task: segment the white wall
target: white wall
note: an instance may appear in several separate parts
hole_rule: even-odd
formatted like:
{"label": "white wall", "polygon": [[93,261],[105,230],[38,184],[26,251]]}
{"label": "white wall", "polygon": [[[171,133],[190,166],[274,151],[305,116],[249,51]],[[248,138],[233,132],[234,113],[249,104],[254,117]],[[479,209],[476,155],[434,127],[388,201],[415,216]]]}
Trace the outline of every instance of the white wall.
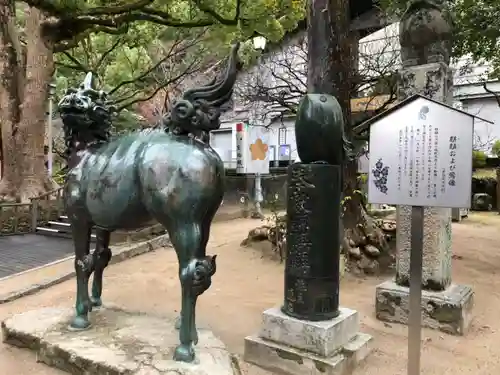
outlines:
{"label": "white wall", "polygon": [[218,130],[210,132],[210,144],[217,152],[220,156],[224,163],[226,168],[236,168],[236,122],[227,122],[221,124],[221,126]]}
{"label": "white wall", "polygon": [[466,100],[462,100],[463,105],[463,109],[467,112],[493,122],[495,124],[490,124],[479,119],[474,119],[474,140],[475,144],[481,144],[490,143],[483,148],[484,151],[490,151],[489,148],[496,139],[500,139],[500,108],[495,98],[478,98],[480,99]]}
{"label": "white wall", "polygon": [[[212,131],[210,135],[210,145],[219,153],[227,168],[236,168],[236,124],[244,121],[239,121],[237,122],[228,122],[221,124],[221,128],[216,131]],[[269,161],[280,160],[279,153],[280,139],[279,141],[280,128],[283,128],[285,133],[285,144],[289,144],[291,149],[291,160],[295,161],[298,157],[296,149],[296,145],[294,123],[294,119],[285,119],[285,120],[272,123],[269,125],[270,133],[270,140],[269,144],[270,148],[269,153]],[[276,151],[273,153],[273,146]]]}

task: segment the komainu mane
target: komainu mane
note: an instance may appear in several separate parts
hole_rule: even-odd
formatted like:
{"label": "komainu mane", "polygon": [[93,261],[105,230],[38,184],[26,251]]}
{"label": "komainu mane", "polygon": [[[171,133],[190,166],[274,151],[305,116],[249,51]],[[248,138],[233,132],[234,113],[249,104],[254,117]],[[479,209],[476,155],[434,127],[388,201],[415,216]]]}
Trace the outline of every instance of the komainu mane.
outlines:
{"label": "komainu mane", "polygon": [[[89,314],[93,306],[101,306],[103,272],[112,255],[109,247],[110,233],[117,229],[139,228],[154,219],[165,227],[178,256],[180,281],[182,290],[182,306],[180,320],[180,344],[175,348],[174,358],[179,361],[192,362],[195,356],[193,346],[198,340],[195,320],[196,300],[209,287],[216,270],[216,256],[206,255],[206,249],[212,220],[221,203],[224,192],[224,165],[218,154],[206,143],[190,135],[217,129],[220,125],[220,107],[231,98],[236,75],[238,43],[232,49],[226,73],[222,80],[204,87],[188,90],[172,108],[165,121],[169,131],[162,129],[140,131],[110,139],[109,134],[113,109],[104,92],[92,89],[92,77],[89,73],[80,88],[69,90],[58,105],[64,127],[68,158],[68,170],[64,191],[65,208],[70,221],[74,243],[77,286],[76,303],[76,314],[71,323],[72,329],[87,329],[90,325]],[[92,226],[96,228],[96,249],[92,255],[89,250]],[[89,278],[94,273],[91,296],[88,289]]]}
{"label": "komainu mane", "polygon": [[227,70],[223,79],[219,81],[215,78],[206,86],[199,88],[192,88],[188,90],[183,94],[181,99],[175,102],[172,107],[163,120],[163,125],[175,134],[184,135],[190,134],[199,136],[202,140],[207,133],[220,127],[221,106],[229,101],[233,95],[234,84],[231,77],[236,77],[237,73],[237,49],[233,49],[229,59],[229,65]]}

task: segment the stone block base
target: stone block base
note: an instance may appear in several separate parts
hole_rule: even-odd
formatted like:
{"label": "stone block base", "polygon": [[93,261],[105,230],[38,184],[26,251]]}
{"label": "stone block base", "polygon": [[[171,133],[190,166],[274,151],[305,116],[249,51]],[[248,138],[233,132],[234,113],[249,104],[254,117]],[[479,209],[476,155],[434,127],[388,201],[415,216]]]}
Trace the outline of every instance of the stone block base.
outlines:
{"label": "stone block base", "polygon": [[129,312],[116,308],[102,308],[92,313],[93,326],[89,330],[76,332],[67,328],[73,313],[72,309],[45,308],[16,315],[2,322],[3,341],[19,347],[28,348],[36,352],[37,360],[76,375],[82,374],[103,375],[163,375],[177,374],[188,375],[234,375],[239,373],[233,366],[232,358],[222,342],[208,330],[198,329],[199,343],[195,348],[196,356],[194,363],[181,363],[173,360],[173,351],[178,342],[178,332],[174,327],[174,320],[151,316],[146,314]]}
{"label": "stone block base", "polygon": [[359,363],[364,360],[371,350],[372,336],[358,332],[359,324],[358,312],[341,307],[341,314],[336,318],[328,321],[318,322],[304,321],[287,316],[278,309],[271,309],[264,312],[263,317],[263,323],[259,335],[246,337],[244,359],[267,370],[289,375],[348,375]]}
{"label": "stone block base", "polygon": [[465,208],[452,208],[452,221],[455,222],[459,222],[463,219],[467,217],[468,217],[468,212],[469,210]]}
{"label": "stone block base", "polygon": [[[466,335],[472,319],[472,312],[474,301],[472,288],[464,285],[453,284],[442,292],[422,291],[422,326],[433,329],[456,335]],[[398,285],[392,281],[387,281],[377,286],[376,291],[376,315],[379,320],[404,324],[407,324],[409,316],[409,288],[403,287]]]}

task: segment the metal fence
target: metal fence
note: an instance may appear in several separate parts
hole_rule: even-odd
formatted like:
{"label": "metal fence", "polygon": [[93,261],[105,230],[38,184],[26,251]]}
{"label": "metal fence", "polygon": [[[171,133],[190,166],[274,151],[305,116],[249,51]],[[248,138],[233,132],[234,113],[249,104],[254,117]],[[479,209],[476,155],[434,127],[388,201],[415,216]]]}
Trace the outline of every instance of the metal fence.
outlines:
{"label": "metal fence", "polygon": [[[255,197],[255,175],[227,175],[225,179],[225,191],[224,200],[225,204],[241,204],[244,200],[253,201]],[[263,200],[263,206],[265,207],[271,204],[281,207],[284,207],[286,200],[287,178],[287,174],[281,174],[275,175],[274,174],[261,176],[261,181]]]}
{"label": "metal fence", "polygon": [[50,220],[54,220],[63,213],[62,187],[43,194],[37,197],[31,198],[29,203],[4,203],[0,204],[0,236],[23,234],[35,232],[37,227],[45,223]]}

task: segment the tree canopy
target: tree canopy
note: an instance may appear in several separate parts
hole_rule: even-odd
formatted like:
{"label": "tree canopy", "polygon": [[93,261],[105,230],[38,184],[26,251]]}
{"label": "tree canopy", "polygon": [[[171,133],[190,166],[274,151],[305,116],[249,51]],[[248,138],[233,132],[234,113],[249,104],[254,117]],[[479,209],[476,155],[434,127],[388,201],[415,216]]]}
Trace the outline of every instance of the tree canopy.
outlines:
{"label": "tree canopy", "polygon": [[[215,0],[201,2],[197,0],[174,0],[170,1],[141,1],[134,3],[108,3],[104,6],[97,2],[54,2],[34,1],[33,5],[58,18],[61,25],[71,19],[74,37],[71,41],[63,41],[56,49],[57,85],[59,93],[68,87],[77,85],[85,72],[92,71],[97,78],[98,85],[110,93],[120,110],[139,102],[151,99],[160,91],[169,92],[190,75],[206,68],[225,56],[231,43],[237,40],[244,41],[256,34],[261,34],[272,41],[279,41],[286,31],[296,27],[298,21],[304,18],[304,0],[262,0],[254,2],[239,0]],[[247,57],[252,54],[248,43],[242,47],[242,55]],[[81,24],[80,30],[75,25]]]}
{"label": "tree canopy", "polygon": [[112,2],[99,1],[57,0],[26,0],[25,3],[41,10],[48,16],[54,17],[54,21],[47,24],[48,30],[56,28],[60,33],[57,37],[63,42],[57,47],[56,51],[67,49],[79,41],[75,36],[85,36],[92,32],[103,32],[113,34],[123,34],[129,29],[131,24],[148,22],[174,28],[192,28],[210,27],[224,31],[219,34],[219,41],[223,42],[234,37],[256,33],[265,34],[270,40],[279,40],[287,29],[294,28],[299,20],[304,19],[304,0],[260,0],[256,1],[244,0],[142,0],[130,1],[124,0]]}
{"label": "tree canopy", "polygon": [[83,77],[73,71],[94,71],[124,109],[147,95],[153,95],[156,89],[177,83],[187,72],[196,69],[200,54],[194,52],[199,48],[212,53],[227,53],[227,46],[236,41],[246,41],[257,33],[277,42],[287,30],[293,29],[304,16],[305,0],[85,0],[1,0],[0,5],[0,74],[2,173],[0,184],[0,199],[24,201],[52,189],[53,184],[44,167],[45,115],[50,83],[55,70],[59,69],[58,87],[74,85],[70,80],[79,80]]}
{"label": "tree canopy", "polygon": [[162,31],[160,26],[144,24],[141,25],[132,25],[127,33],[119,35],[112,35],[101,33],[91,34],[80,40],[76,47],[56,54],[56,84],[59,92],[79,84],[86,72],[93,72],[96,79],[97,86],[111,94],[119,112],[141,101],[145,101],[150,99],[163,89],[169,89],[178,84],[187,76],[197,72],[202,68],[207,57],[207,45],[202,41],[206,33],[203,29],[192,32],[182,29],[178,31],[175,39],[165,41],[160,38]]}

